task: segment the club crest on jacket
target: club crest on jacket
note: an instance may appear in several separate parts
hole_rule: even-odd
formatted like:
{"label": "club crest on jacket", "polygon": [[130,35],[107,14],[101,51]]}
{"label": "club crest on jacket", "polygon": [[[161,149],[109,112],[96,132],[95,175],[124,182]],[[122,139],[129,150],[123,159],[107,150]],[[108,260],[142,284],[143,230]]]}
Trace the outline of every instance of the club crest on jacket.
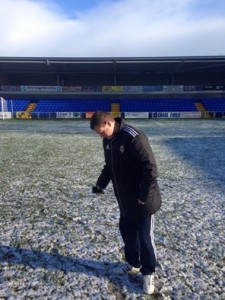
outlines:
{"label": "club crest on jacket", "polygon": [[124,151],[125,150],[123,145],[121,145],[120,148],[120,152],[123,153]]}

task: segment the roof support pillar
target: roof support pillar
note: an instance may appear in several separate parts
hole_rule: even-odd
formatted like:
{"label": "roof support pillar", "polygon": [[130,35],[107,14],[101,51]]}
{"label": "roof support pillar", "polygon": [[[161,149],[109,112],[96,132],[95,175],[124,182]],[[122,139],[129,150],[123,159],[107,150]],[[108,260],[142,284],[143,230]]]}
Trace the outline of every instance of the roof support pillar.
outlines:
{"label": "roof support pillar", "polygon": [[117,65],[115,60],[114,63],[114,78],[113,82],[114,81],[113,83],[116,87],[117,83]]}

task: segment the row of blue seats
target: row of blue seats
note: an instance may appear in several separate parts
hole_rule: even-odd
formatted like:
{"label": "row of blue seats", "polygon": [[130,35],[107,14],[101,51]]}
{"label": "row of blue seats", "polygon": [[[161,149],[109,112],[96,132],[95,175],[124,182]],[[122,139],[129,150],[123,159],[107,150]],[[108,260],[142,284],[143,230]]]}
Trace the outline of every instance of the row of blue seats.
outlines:
{"label": "row of blue seats", "polygon": [[143,100],[139,101],[139,100],[124,101],[123,99],[121,102],[121,111],[125,112],[128,111],[133,111],[131,112],[138,111],[153,111],[157,112],[162,111],[166,112],[171,111],[175,112],[178,111],[197,111],[197,109],[193,101],[194,100],[184,99],[180,100],[174,99],[153,99],[149,101]]}
{"label": "row of blue seats", "polygon": [[[152,100],[140,99],[123,99],[118,101],[120,105],[120,109],[122,112],[131,111],[195,111],[197,110],[192,100],[181,99],[180,101],[168,99],[157,99]],[[111,100],[100,100],[96,99],[94,100],[80,99],[78,100],[41,100],[35,108],[34,112],[53,112],[66,111],[70,112],[77,111],[81,112],[90,111],[102,110],[111,111]]]}
{"label": "row of blue seats", "polygon": [[8,111],[12,112],[12,111],[16,112],[17,111],[25,111],[30,102],[30,100],[21,100],[18,99],[14,100],[8,100],[7,103]]}
{"label": "row of blue seats", "polygon": [[[198,100],[188,99],[122,99],[114,101],[120,104],[120,112],[129,112],[143,111],[156,112],[165,111],[163,112],[172,111],[174,112],[179,111],[197,111],[194,103]],[[56,100],[41,100],[38,102],[34,112],[79,112],[96,111],[100,110],[109,111],[111,110],[111,99],[69,99],[71,100],[63,99],[58,99]],[[205,107],[209,111],[225,111],[225,99],[219,98],[221,99],[204,99],[200,100]],[[7,101],[8,111],[24,111],[27,107],[31,101],[29,100],[18,100]]]}
{"label": "row of blue seats", "polygon": [[110,101],[104,100],[97,100],[91,99],[93,100],[82,99],[76,100],[78,99],[74,100],[41,100],[37,105],[34,111],[35,112],[43,112],[47,111],[52,112],[83,112],[90,111],[103,110],[110,111]]}
{"label": "row of blue seats", "polygon": [[220,112],[225,111],[225,99],[221,99],[221,98],[219,99],[206,99],[202,100],[202,103],[207,110],[210,111],[215,111]]}

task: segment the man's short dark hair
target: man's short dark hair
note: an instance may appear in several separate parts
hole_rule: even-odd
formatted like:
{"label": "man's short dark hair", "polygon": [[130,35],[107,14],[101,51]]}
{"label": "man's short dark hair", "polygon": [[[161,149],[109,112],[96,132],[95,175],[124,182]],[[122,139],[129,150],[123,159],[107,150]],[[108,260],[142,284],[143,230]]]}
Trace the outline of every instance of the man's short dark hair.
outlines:
{"label": "man's short dark hair", "polygon": [[95,112],[92,116],[90,122],[90,126],[93,131],[96,128],[94,127],[100,126],[106,121],[113,121],[114,119],[112,115],[108,112]]}

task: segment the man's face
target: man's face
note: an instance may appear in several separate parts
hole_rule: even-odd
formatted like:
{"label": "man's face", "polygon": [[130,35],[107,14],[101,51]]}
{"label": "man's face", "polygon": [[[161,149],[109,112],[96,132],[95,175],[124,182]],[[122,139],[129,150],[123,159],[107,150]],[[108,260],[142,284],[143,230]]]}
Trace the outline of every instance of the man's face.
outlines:
{"label": "man's face", "polygon": [[114,129],[114,122],[110,121],[105,121],[102,125],[98,126],[97,125],[94,129],[94,131],[98,134],[103,138],[111,139],[113,137]]}

